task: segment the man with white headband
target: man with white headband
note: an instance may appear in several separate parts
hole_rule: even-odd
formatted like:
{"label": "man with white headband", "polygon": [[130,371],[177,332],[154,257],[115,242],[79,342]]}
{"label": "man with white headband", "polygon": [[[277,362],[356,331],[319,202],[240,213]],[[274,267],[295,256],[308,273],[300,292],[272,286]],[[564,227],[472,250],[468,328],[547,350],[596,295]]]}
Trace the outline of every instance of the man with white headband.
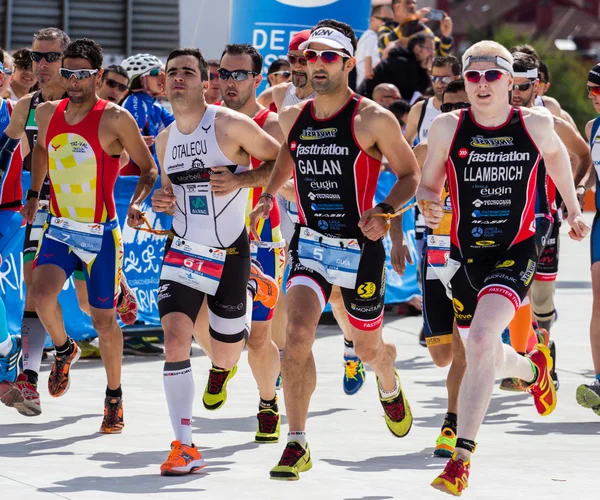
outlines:
{"label": "man with white headband", "polygon": [[556,407],[556,391],[549,374],[552,364],[548,348],[543,343],[522,357],[513,348],[501,342],[501,334],[520,306],[533,280],[538,258],[535,240],[535,193],[537,168],[543,157],[548,172],[563,195],[568,210],[569,236],[581,241],[590,229],[583,219],[573,184],[567,151],[554,130],[554,124],[549,111],[538,107],[527,109],[510,106],[509,95],[514,83],[512,57],[506,48],[493,41],[482,41],[469,48],[463,57],[463,73],[471,108],[444,114],[435,119],[429,131],[428,141],[437,147],[429,148],[417,196],[428,226],[435,229],[444,216],[440,196],[447,176],[452,208],[451,247],[446,271],[450,278],[456,322],[466,346],[467,368],[459,394],[457,442],[455,452],[442,473],[431,485],[435,488],[458,497],[467,486],[471,454],[475,451],[477,434],[488,408],[496,377],[517,377],[524,390],[532,394],[537,411],[542,415],[549,415]]}
{"label": "man with white headband", "polygon": [[[382,338],[385,251],[381,240],[387,229],[385,214],[392,215],[413,196],[419,176],[417,163],[394,116],[373,102],[354,94],[348,86],[348,75],[355,65],[356,37],[351,27],[338,21],[324,20],[314,28],[309,39],[299,46],[307,60],[309,76],[316,93],[315,99],[287,108],[280,113],[279,122],[286,138],[268,184],[250,217],[250,226],[254,233],[259,218],[267,218],[273,206],[273,197],[293,173],[296,181],[297,204],[300,220],[290,244],[290,273],[288,281],[288,310],[287,343],[282,362],[282,370],[286,407],[289,423],[288,443],[279,462],[271,471],[271,479],[298,480],[300,473],[313,467],[305,430],[310,399],[316,384],[316,372],[312,350],[317,324],[334,285],[340,286],[353,333],[356,355],[377,374],[380,397],[388,427],[395,436],[404,437],[412,426],[412,415],[394,366],[396,351],[394,344],[384,342]],[[382,204],[372,207],[382,156],[386,157],[398,180]],[[326,190],[327,197],[319,196]]]}

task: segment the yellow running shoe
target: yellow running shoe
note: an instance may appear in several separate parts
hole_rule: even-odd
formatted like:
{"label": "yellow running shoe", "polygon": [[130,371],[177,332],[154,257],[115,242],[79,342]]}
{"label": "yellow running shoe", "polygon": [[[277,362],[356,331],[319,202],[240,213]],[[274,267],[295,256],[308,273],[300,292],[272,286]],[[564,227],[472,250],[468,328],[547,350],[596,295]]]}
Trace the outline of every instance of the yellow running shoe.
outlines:
{"label": "yellow running shoe", "polygon": [[81,351],[80,359],[101,359],[100,349],[93,344],[91,340],[84,340],[76,342],[79,347]]}
{"label": "yellow running shoe", "polygon": [[260,408],[257,417],[258,423],[255,438],[255,442],[262,443],[278,443],[280,436],[280,417],[277,405],[273,408]]}
{"label": "yellow running shoe", "polygon": [[470,460],[465,461],[461,458],[458,458],[455,452],[452,457],[448,462],[444,470],[430,485],[436,489],[454,496],[461,496],[462,492],[467,488],[470,469]]}
{"label": "yellow running shoe", "polygon": [[455,432],[449,427],[444,427],[441,432],[436,442],[436,447],[434,451],[434,456],[445,457],[451,457],[455,450],[457,439]]}
{"label": "yellow running shoe", "polygon": [[[399,390],[398,394],[392,398],[386,399],[382,398],[379,392],[380,401],[384,410],[384,415],[386,423],[390,431],[397,437],[403,437],[407,435],[412,427],[413,419],[411,410],[408,401],[404,396],[399,376],[395,373]],[[379,391],[379,379],[377,379],[378,393]]]}
{"label": "yellow running shoe", "polygon": [[228,382],[237,373],[237,364],[230,370],[224,370],[216,368],[213,366],[209,371],[209,375],[203,398],[203,403],[206,409],[211,410],[217,410],[225,404],[227,397],[227,392],[226,387]]}
{"label": "yellow running shoe", "polygon": [[290,481],[299,479],[299,473],[307,471],[312,468],[312,461],[308,444],[304,447],[296,441],[288,442],[279,462],[270,472],[270,478],[276,480],[288,480]]}

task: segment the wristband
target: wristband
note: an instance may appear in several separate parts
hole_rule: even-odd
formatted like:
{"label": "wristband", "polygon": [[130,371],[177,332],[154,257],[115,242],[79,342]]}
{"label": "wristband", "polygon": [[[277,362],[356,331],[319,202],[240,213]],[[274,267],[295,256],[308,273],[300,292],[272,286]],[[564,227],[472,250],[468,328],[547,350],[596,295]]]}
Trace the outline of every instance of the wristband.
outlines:
{"label": "wristband", "polygon": [[269,193],[264,192],[259,196],[259,200],[261,198],[267,198],[271,200],[271,202],[274,202],[274,196]]}
{"label": "wristband", "polygon": [[26,195],[26,200],[28,200],[32,198],[39,198],[39,193],[40,192],[29,189],[28,188]]}
{"label": "wristband", "polygon": [[581,184],[577,186],[576,185],[576,190],[580,189],[578,188],[583,188],[585,193],[587,190],[586,186]]}
{"label": "wristband", "polygon": [[378,207],[382,209],[383,213],[388,214],[390,215],[395,214],[396,210],[390,204],[384,203],[383,202],[376,205],[376,207]]}

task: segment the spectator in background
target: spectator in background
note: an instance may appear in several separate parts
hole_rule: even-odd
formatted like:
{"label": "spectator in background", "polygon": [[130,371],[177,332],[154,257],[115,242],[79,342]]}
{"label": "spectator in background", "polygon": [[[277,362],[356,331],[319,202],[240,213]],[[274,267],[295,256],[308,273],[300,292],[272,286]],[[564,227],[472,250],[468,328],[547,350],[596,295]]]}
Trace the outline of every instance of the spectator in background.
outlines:
{"label": "spectator in background", "polygon": [[14,60],[12,56],[7,52],[0,48],[0,63],[2,63],[4,67],[4,77],[0,86],[0,99],[11,99],[10,84],[14,69]]}
{"label": "spectator in background", "polygon": [[205,100],[207,104],[213,104],[222,100],[219,84],[219,79],[218,70],[220,66],[220,61],[215,59],[211,59],[207,61],[209,69],[209,83],[208,88],[205,92]]}
{"label": "spectator in background", "polygon": [[389,104],[387,108],[391,112],[392,112],[398,121],[403,131],[405,129],[411,107],[409,103],[402,99],[398,99]]}
{"label": "spectator in background", "polygon": [[379,28],[378,35],[379,50],[382,54],[389,44],[400,45],[407,47],[410,37],[416,33],[415,27],[421,28],[418,31],[425,31],[434,37],[435,45],[436,55],[449,55],[453,46],[452,31],[453,25],[452,20],[446,13],[443,20],[439,21],[439,30],[441,37],[436,37],[431,29],[423,24],[428,21],[427,17],[431,9],[427,7],[417,10],[417,4],[416,0],[392,0],[392,6],[394,21],[389,21],[385,23]]}
{"label": "spectator in background", "polygon": [[31,49],[27,48],[23,48],[13,53],[14,63],[14,71],[10,84],[11,100],[17,101],[30,92],[37,82],[36,78],[32,70]]}
{"label": "spectator in background", "polygon": [[375,102],[386,108],[396,100],[401,99],[400,91],[395,85],[386,83],[381,83],[375,87],[373,91],[372,98]]}
{"label": "spectator in background", "polygon": [[282,59],[277,59],[269,66],[268,71],[267,78],[269,86],[274,86],[285,82],[289,82],[291,77],[291,69],[289,61]]}
{"label": "spectator in background", "polygon": [[435,51],[435,43],[433,35],[426,33],[420,33],[410,38],[407,48],[396,46],[391,50],[388,58],[381,61],[374,71],[374,75],[372,79],[365,80],[359,89],[359,93],[368,97],[372,97],[374,88],[381,83],[390,83],[395,85],[399,90],[402,98],[413,104],[427,89],[431,84],[429,73],[431,68]]}
{"label": "spectator in background", "polygon": [[379,29],[392,15],[392,11],[388,5],[380,5],[372,8],[369,29],[363,33],[358,42],[357,50],[355,55],[356,59],[356,84],[358,88],[366,77],[368,79],[373,76],[373,70],[380,60],[380,53],[378,47],[378,42],[377,33]]}
{"label": "spectator in background", "polygon": [[97,85],[97,95],[101,98],[116,104],[120,104],[125,98],[128,92],[129,78],[127,71],[121,65],[111,65],[104,69],[101,81]]}

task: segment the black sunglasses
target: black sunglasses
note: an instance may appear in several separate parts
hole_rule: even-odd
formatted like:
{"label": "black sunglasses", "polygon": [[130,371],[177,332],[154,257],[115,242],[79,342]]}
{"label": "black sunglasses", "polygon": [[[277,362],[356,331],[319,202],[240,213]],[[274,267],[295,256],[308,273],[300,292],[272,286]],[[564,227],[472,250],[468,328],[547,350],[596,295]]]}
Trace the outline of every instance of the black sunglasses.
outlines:
{"label": "black sunglasses", "polygon": [[220,68],[218,71],[220,79],[227,81],[231,76],[234,81],[244,81],[248,79],[250,75],[254,76],[258,74],[258,73],[252,71],[244,70],[238,70],[230,71]]}
{"label": "black sunglasses", "polygon": [[526,83],[518,84],[513,84],[513,90],[523,91],[527,91],[529,88],[533,86],[534,82],[524,82]]}
{"label": "black sunglasses", "polygon": [[58,62],[63,54],[60,52],[46,52],[32,51],[30,54],[31,60],[35,62],[40,62],[44,58],[49,63]]}
{"label": "black sunglasses", "polygon": [[118,88],[119,91],[124,92],[128,90],[128,86],[120,83],[112,79],[108,78],[104,80],[109,87],[115,89],[113,88]]}
{"label": "black sunglasses", "polygon": [[441,104],[440,109],[442,113],[445,113],[450,112],[454,110],[459,109],[470,108],[471,104],[467,102],[458,102],[454,103],[445,103]]}

